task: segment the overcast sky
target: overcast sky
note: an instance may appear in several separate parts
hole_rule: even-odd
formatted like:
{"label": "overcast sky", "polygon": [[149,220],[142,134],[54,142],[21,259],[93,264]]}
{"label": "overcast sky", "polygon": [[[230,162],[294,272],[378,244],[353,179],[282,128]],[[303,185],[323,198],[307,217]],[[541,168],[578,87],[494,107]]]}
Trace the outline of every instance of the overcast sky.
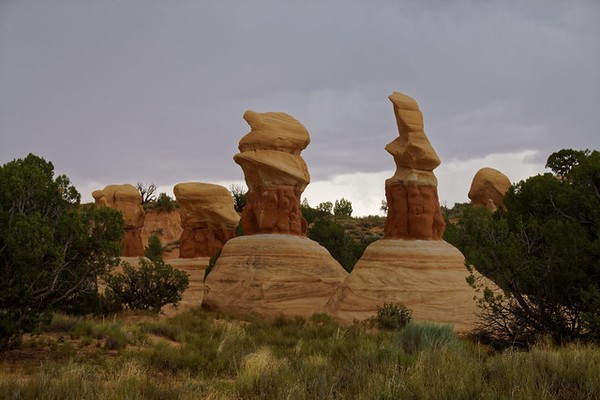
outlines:
{"label": "overcast sky", "polygon": [[494,167],[506,174],[514,182],[544,170],[546,156],[562,148],[600,148],[600,1],[304,1],[0,0],[0,164],[33,153],[53,162],[57,172],[67,174],[88,202],[92,191],[113,183],[153,182],[169,193],[174,183],[191,181],[227,184],[244,182],[241,168],[232,161],[239,139],[250,130],[242,117],[245,110],[286,112],[298,119],[311,133],[311,144],[303,153],[313,180],[304,193],[312,205],[346,196],[353,202],[356,215],[377,214],[384,195],[384,180],[394,173],[394,161],[383,147],[398,135],[388,95],[397,90],[416,98],[424,115],[425,131],[443,163],[436,170],[441,203],[468,202],[467,193],[474,173],[481,167]]}

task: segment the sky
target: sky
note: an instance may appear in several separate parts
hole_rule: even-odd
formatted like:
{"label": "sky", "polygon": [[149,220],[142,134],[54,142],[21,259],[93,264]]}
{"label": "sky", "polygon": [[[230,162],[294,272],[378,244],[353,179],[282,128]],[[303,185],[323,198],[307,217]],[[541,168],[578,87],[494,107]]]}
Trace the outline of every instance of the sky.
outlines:
{"label": "sky", "polygon": [[478,168],[491,167],[502,171],[513,183],[542,172],[548,154],[563,148],[600,150],[600,2],[539,0],[503,1],[329,1],[55,0],[0,0],[0,164],[34,153],[53,163],[58,174],[66,174],[88,202],[92,192],[109,184],[151,182],[170,195],[175,183],[191,181],[243,185],[243,171],[233,160],[239,141],[250,129],[242,117],[245,110],[286,112],[300,121],[311,134],[311,143],[302,153],[312,177],[304,195],[312,206],[344,197],[352,202],[355,215],[379,214],[385,179],[392,176],[396,165],[383,147],[398,136],[392,105],[387,97],[396,90],[415,98],[423,112],[425,132],[443,163],[435,171],[441,205],[451,206],[456,202],[466,202],[471,181]]}

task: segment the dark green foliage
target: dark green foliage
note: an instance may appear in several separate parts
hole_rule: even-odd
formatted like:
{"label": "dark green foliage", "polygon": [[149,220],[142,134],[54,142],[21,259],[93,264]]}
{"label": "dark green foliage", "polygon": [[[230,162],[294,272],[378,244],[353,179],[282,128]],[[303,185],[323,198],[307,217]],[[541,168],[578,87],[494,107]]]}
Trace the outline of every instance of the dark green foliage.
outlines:
{"label": "dark green foliage", "polygon": [[217,261],[221,254],[222,249],[219,249],[215,255],[209,259],[209,263],[206,269],[205,268],[204,281],[206,281],[207,276],[208,276],[214,267]]}
{"label": "dark green foliage", "polygon": [[547,163],[561,179],[550,174],[538,175],[511,187],[504,199],[506,210],[492,214],[484,209],[466,209],[458,225],[455,245],[462,251],[470,265],[492,280],[502,289],[503,293],[484,292],[482,330],[498,341],[523,345],[531,344],[539,335],[549,335],[557,342],[596,338],[600,325],[600,175],[600,152],[563,150],[550,156]]}
{"label": "dark green foliage", "polygon": [[353,211],[352,207],[352,203],[348,200],[344,198],[339,199],[341,200],[336,200],[333,208],[333,212],[335,216],[344,217],[351,217]]}
{"label": "dark green foliage", "polygon": [[402,304],[388,303],[384,303],[382,307],[377,307],[377,311],[375,321],[380,329],[393,330],[399,330],[405,327],[412,319],[412,311]]}
{"label": "dark green foliage", "polygon": [[309,204],[306,198],[301,202],[301,210],[303,218],[307,221],[308,224],[311,224],[317,220],[317,219],[326,218],[331,215],[330,214],[322,210],[316,208],[312,208]]}
{"label": "dark green foliage", "polygon": [[164,192],[159,194],[158,198],[143,204],[144,210],[150,210],[167,211],[165,212],[171,211],[179,207],[179,203]]}
{"label": "dark green foliage", "polygon": [[148,245],[145,249],[144,256],[152,261],[161,261],[163,258],[164,249],[160,240],[157,235],[153,234],[149,238]]}
{"label": "dark green foliage", "polygon": [[355,242],[345,231],[342,225],[330,219],[318,219],[311,228],[308,233],[309,238],[316,241],[328,250],[332,256],[342,265],[346,271],[350,272],[364,251],[364,247],[359,243]]}
{"label": "dark green foliage", "polygon": [[157,312],[166,304],[176,304],[181,300],[183,291],[187,289],[189,282],[188,276],[185,272],[175,269],[170,265],[161,260],[151,261],[139,258],[140,268],[133,268],[129,263],[123,263],[123,272],[110,274],[104,277],[107,286],[105,293],[108,303],[117,304],[126,309],[149,310]]}
{"label": "dark green foliage", "polygon": [[30,153],[25,159],[14,160],[0,167],[0,350],[5,349],[22,333],[31,331],[41,321],[47,320],[52,311],[61,309],[70,312],[88,312],[98,304],[96,279],[98,275],[118,263],[123,232],[123,220],[120,213],[109,208],[98,209],[94,206],[79,207],[80,196],[64,174],[55,178],[53,164]]}

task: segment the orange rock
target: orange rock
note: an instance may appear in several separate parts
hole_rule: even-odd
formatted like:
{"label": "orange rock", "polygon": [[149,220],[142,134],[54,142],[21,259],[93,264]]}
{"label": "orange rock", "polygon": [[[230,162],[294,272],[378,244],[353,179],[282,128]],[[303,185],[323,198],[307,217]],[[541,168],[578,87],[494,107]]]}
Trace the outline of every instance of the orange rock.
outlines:
{"label": "orange rock", "polygon": [[472,205],[476,207],[485,207],[493,212],[500,208],[504,208],[503,199],[505,194],[511,186],[509,178],[499,171],[492,168],[481,168],[476,174],[473,179],[468,195],[471,200]]}
{"label": "orange rock", "polygon": [[145,248],[147,246],[150,236],[154,234],[160,239],[163,246],[173,250],[168,250],[162,255],[165,260],[179,257],[179,250],[175,242],[180,240],[183,229],[181,226],[180,211],[179,208],[170,211],[156,210],[150,210],[146,212],[144,225],[142,231],[142,239]]}
{"label": "orange rock", "polygon": [[144,249],[141,234],[144,223],[145,214],[141,202],[141,196],[139,192],[133,185],[127,184],[122,185],[111,185],[107,186],[102,190],[96,190],[92,194],[97,205],[103,207],[110,207],[121,211],[125,224],[124,246],[122,255],[126,257],[144,256]]}
{"label": "orange rock", "polygon": [[234,156],[234,161],[242,167],[249,190],[246,196],[247,203],[243,212],[242,221],[245,234],[278,233],[306,236],[306,225],[300,211],[300,197],[306,186],[311,181],[307,166],[300,153],[310,142],[309,134],[301,123],[286,113],[256,113],[248,110],[244,115],[252,130],[242,138],[239,145],[240,153]]}
{"label": "orange rock", "polygon": [[396,169],[394,176],[386,180],[386,196],[388,207],[388,212],[385,228],[385,238],[394,238],[428,240],[441,240],[446,225],[441,215],[437,191],[437,180],[432,171],[440,164],[440,160],[428,140],[423,129],[423,123],[422,114],[415,100],[410,97],[395,91],[389,98],[392,102],[399,132],[399,137],[387,145],[386,149],[394,158]]}
{"label": "orange rock", "polygon": [[192,182],[176,184],[174,188],[174,193],[180,206],[181,224],[183,230],[180,240],[180,258],[207,257],[212,257],[220,250],[227,241],[235,236],[235,230],[240,218],[235,211],[232,195],[225,187],[212,184]]}
{"label": "orange rock", "polygon": [[420,321],[452,324],[457,331],[466,331],[472,329],[477,320],[477,308],[474,300],[475,292],[467,283],[466,279],[469,274],[464,264],[464,257],[457,249],[442,240],[395,240],[383,239],[373,243],[368,247],[350,275],[340,287],[327,305],[327,309],[332,315],[345,322],[364,320],[376,315],[377,309],[385,303],[402,303],[413,311],[413,318]]}

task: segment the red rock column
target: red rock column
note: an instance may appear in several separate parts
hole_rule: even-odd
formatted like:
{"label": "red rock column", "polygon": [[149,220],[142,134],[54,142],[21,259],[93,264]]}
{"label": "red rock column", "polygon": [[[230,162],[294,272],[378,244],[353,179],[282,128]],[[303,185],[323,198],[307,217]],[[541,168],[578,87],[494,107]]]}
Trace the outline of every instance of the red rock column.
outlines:
{"label": "red rock column", "polygon": [[177,184],[174,188],[174,193],[180,205],[181,224],[183,231],[180,240],[180,258],[212,257],[223,247],[226,242],[235,236],[235,229],[240,219],[239,215],[235,212],[232,195],[225,187],[205,183],[191,182]]}

